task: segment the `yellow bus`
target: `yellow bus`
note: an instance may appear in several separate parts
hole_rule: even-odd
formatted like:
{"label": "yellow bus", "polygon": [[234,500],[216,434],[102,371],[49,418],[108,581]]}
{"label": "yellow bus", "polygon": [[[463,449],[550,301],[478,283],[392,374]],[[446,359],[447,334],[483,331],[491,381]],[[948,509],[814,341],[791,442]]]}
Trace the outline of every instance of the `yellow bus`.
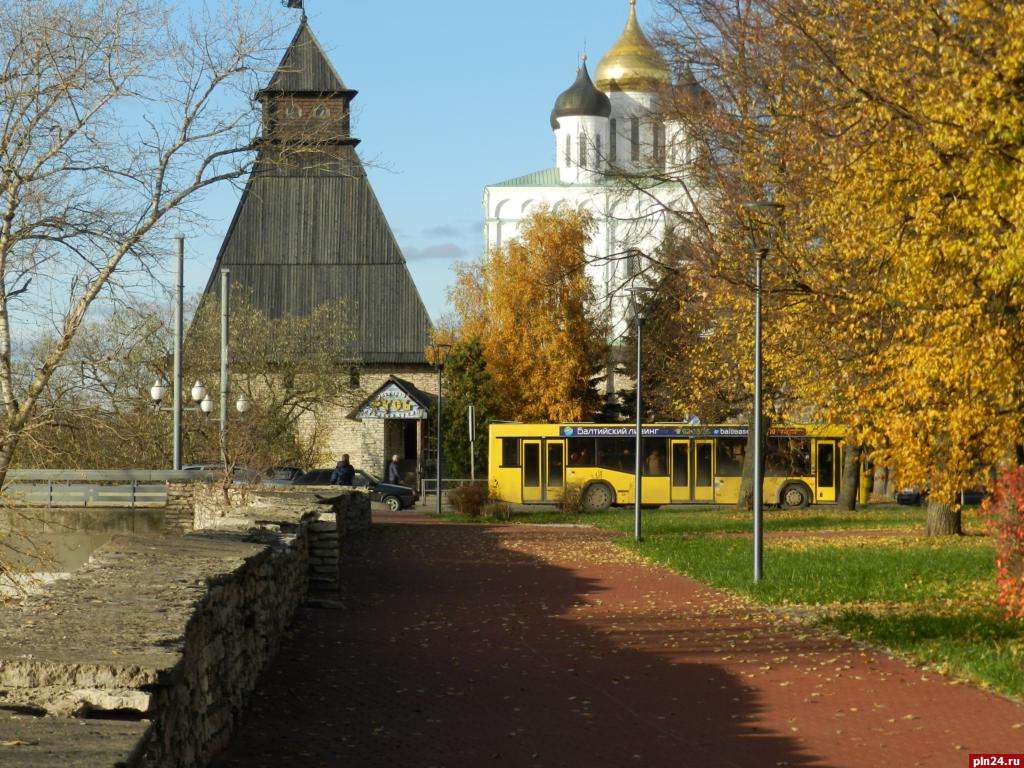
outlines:
{"label": "yellow bus", "polygon": [[[551,424],[495,423],[489,429],[489,487],[492,496],[505,502],[521,504],[551,504],[559,501],[567,485],[579,487],[587,510],[602,510],[614,505],[634,504],[636,427],[619,424]],[[734,504],[738,500],[748,428],[741,425],[696,425],[677,423],[659,423],[642,426],[642,501],[643,505]],[[791,508],[835,503],[841,481],[844,428],[824,425],[797,425],[771,428],[766,437],[764,503]],[[859,481],[859,498],[867,499],[866,472]]]}

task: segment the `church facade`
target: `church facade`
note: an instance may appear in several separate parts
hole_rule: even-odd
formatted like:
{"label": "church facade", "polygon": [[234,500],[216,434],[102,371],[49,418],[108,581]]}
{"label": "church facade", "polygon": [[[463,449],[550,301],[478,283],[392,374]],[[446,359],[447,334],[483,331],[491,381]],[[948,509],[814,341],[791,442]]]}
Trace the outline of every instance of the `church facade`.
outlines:
{"label": "church facade", "polygon": [[[626,27],[616,44],[602,57],[592,81],[585,57],[570,88],[557,97],[550,119],[554,153],[554,166],[485,187],[484,198],[487,249],[497,248],[518,235],[523,220],[541,204],[556,210],[563,207],[586,210],[594,217],[597,230],[587,249],[588,273],[595,286],[613,345],[628,333],[628,289],[644,268],[644,256],[653,254],[661,245],[674,212],[686,208],[681,186],[669,181],[687,160],[680,128],[659,117],[659,93],[673,84],[669,65],[649,41],[636,16],[636,0],[631,0]],[[608,393],[614,391],[613,376],[608,376]]]}
{"label": "church facade", "polygon": [[424,356],[431,328],[429,316],[355,149],[359,142],[351,131],[351,103],[357,92],[348,88],[333,67],[304,17],[275,74],[258,96],[263,111],[263,135],[259,155],[228,230],[205,292],[215,294],[221,269],[230,269],[230,282],[247,290],[255,307],[271,318],[307,315],[326,302],[343,301],[352,334],[340,351],[336,401],[318,413],[309,413],[306,426],[321,435],[326,466],[347,452],[356,467],[381,475],[388,457],[398,453],[405,477],[411,481],[422,473],[427,443],[426,417],[436,400],[437,375]]}

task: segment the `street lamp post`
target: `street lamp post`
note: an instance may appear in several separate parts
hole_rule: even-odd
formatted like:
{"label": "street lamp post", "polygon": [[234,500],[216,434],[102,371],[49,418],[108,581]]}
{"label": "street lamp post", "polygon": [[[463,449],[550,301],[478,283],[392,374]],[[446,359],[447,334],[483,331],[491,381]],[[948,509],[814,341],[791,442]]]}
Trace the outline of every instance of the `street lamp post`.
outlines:
{"label": "street lamp post", "polygon": [[[754,249],[755,263],[755,287],[754,369],[754,419],[753,498],[753,579],[756,584],[763,580],[763,486],[764,482],[763,449],[764,442],[763,429],[762,340],[762,278],[764,261],[769,251],[767,244],[759,243],[755,237]],[[743,205],[751,213],[764,212],[774,215],[781,213],[782,205],[771,201],[757,201]]]}
{"label": "street lamp post", "polygon": [[442,376],[445,359],[450,348],[451,344],[435,343],[430,346],[438,370],[437,418],[436,438],[437,442],[436,457],[436,511],[439,517],[442,513],[442,462],[443,458],[442,439],[443,408],[442,403]]}
{"label": "street lamp post", "polygon": [[220,367],[220,413],[219,436],[222,462],[227,466],[227,430],[229,383],[228,379],[229,361],[229,279],[230,271],[226,269],[221,269],[221,334]]}
{"label": "street lamp post", "polygon": [[634,518],[634,537],[637,542],[642,541],[642,379],[642,354],[643,326],[645,319],[645,308],[642,302],[644,296],[652,292],[650,288],[633,286],[628,290],[636,323],[636,362],[635,435]]}
{"label": "street lamp post", "polygon": [[176,236],[177,245],[176,284],[174,312],[173,377],[173,469],[180,472],[182,465],[182,406],[183,392],[182,369],[183,321],[184,271],[184,234]]}

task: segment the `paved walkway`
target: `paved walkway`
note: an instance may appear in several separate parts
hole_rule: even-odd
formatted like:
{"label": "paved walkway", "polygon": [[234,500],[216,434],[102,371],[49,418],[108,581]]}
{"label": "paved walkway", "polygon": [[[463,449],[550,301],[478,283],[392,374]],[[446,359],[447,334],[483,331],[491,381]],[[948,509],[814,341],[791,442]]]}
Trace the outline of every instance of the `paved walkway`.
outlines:
{"label": "paved walkway", "polygon": [[229,749],[216,764],[222,768],[333,766],[442,767],[721,767],[828,766],[832,768],[967,767],[969,752],[1024,752],[1024,707],[983,692],[777,620],[740,601],[643,562],[612,544],[604,533],[585,528],[526,526],[490,527],[427,523],[414,515],[396,515],[356,542],[344,567],[343,608],[303,608],[272,668],[266,673]]}

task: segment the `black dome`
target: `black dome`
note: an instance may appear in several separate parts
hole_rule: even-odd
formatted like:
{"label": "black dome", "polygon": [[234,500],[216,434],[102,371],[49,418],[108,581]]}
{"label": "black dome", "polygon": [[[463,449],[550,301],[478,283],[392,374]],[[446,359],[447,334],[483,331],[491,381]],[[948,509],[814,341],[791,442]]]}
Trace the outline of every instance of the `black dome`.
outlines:
{"label": "black dome", "polygon": [[567,116],[584,116],[609,117],[611,113],[611,104],[607,95],[596,88],[591,79],[584,62],[579,69],[575,83],[557,98],[551,116],[551,127],[557,130],[559,126],[558,119]]}

